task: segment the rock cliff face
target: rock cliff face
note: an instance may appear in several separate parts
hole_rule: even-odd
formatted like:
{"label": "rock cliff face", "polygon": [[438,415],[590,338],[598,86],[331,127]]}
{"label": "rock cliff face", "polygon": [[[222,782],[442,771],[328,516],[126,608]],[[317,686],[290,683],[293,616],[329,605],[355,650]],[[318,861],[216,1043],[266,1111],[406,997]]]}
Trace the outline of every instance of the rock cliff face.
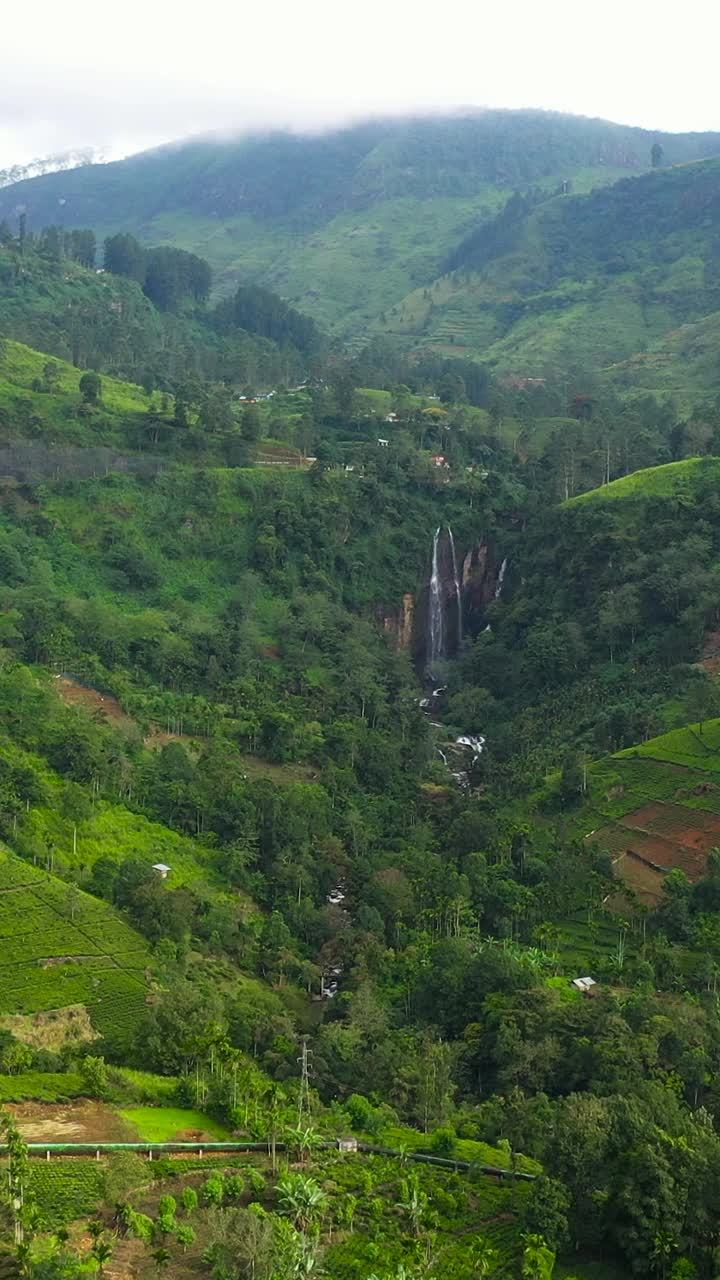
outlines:
{"label": "rock cliff face", "polygon": [[409,592],[403,595],[401,605],[395,610],[383,618],[383,625],[385,630],[391,637],[395,648],[399,651],[407,651],[412,649],[415,614],[415,595]]}
{"label": "rock cliff face", "polygon": [[461,586],[463,613],[466,630],[473,635],[484,625],[485,610],[495,597],[500,571],[494,549],[484,537],[474,543],[465,555],[462,563]]}
{"label": "rock cliff face", "polygon": [[[477,540],[457,562],[462,617],[459,616],[453,561],[448,537],[443,532],[438,541],[437,567],[439,583],[438,598],[443,618],[444,653],[449,659],[456,656],[464,635],[473,636],[486,625],[485,610],[496,596],[500,574],[500,564],[493,545],[484,537]],[[431,586],[429,573],[427,580],[419,583],[416,591],[405,593],[398,607],[383,616],[382,623],[396,650],[408,652],[419,672],[428,672],[430,667],[431,639],[430,602]]]}

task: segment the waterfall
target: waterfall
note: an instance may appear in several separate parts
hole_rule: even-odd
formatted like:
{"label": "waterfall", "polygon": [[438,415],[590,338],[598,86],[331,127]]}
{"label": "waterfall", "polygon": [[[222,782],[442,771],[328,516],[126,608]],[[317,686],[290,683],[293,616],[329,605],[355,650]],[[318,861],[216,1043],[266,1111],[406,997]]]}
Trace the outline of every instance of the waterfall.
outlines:
{"label": "waterfall", "polygon": [[463,641],[463,617],[461,591],[456,556],[454,540],[451,528],[448,525],[448,530],[451,553],[452,567],[457,613],[457,647],[460,651]]}
{"label": "waterfall", "polygon": [[500,568],[495,589],[494,596],[495,599],[500,598],[502,592],[505,575],[508,563],[507,557],[505,557],[502,562]]}
{"label": "waterfall", "polygon": [[479,759],[485,745],[486,740],[484,736],[480,735],[464,735],[459,737],[455,740],[457,745],[465,747],[471,750],[473,761]]}
{"label": "waterfall", "polygon": [[440,535],[440,526],[435,533],[433,542],[432,567],[429,595],[430,629],[430,668],[431,672],[437,661],[441,660],[444,655],[444,641],[443,608],[441,593],[441,582],[438,559],[438,550]]}

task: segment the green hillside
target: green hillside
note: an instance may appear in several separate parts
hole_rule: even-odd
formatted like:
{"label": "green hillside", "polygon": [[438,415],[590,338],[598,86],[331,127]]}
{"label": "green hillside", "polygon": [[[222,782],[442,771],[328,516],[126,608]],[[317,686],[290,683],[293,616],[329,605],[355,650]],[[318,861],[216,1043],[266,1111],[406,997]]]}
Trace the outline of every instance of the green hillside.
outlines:
{"label": "green hillside", "polygon": [[687,162],[717,153],[719,144],[715,134],[668,135],[554,113],[486,111],[469,115],[376,122],[314,137],[280,134],[260,135],[228,142],[194,140],[108,165],[87,166],[18,183],[0,193],[0,217],[13,221],[21,204],[33,229],[61,220],[65,227],[91,226],[101,233],[128,229],[152,242],[173,244],[203,254],[216,270],[218,287],[227,291],[238,278],[260,279],[342,334],[356,334],[419,286],[431,285],[447,255],[482,223],[490,220],[511,191],[552,190],[564,182],[581,192],[649,167],[652,144],[661,144],[666,164]]}
{"label": "green hillside", "polygon": [[60,1020],[65,1010],[83,1007],[89,1015],[92,1031],[118,1046],[128,1046],[133,1028],[144,1007],[147,986],[145,971],[151,957],[145,940],[109,908],[90,895],[71,889],[56,877],[2,850],[0,854],[0,937],[2,941],[2,961],[0,965],[0,1015],[36,1015],[52,1010]]}
{"label": "green hillside", "polygon": [[[368,205],[397,196],[473,195],[478,181],[512,186],[537,182],[563,172],[610,166],[630,170],[649,167],[651,146],[659,141],[668,164],[697,159],[718,151],[717,134],[660,134],[601,121],[546,112],[489,110],[463,115],[369,122],[340,131],[307,136],[280,133],[250,136],[233,141],[191,140],[108,165],[90,166],[20,182],[2,192],[0,211],[6,217],[24,202],[33,220],[54,221],[47,215],[61,197],[67,199],[66,226],[82,225],[145,222],[163,211],[185,210],[224,217],[243,212],[266,219],[288,217],[323,223],[351,202]],[[115,205],[114,215],[109,214],[111,196]]]}
{"label": "green hillside", "polygon": [[680,461],[634,471],[597,489],[592,489],[569,500],[568,507],[589,503],[602,504],[618,500],[622,503],[634,498],[644,501],[653,498],[671,498],[692,490],[697,480],[707,481],[711,484],[720,476],[720,460],[713,458],[689,458]]}
{"label": "green hillside", "polygon": [[710,213],[720,184],[720,168],[715,160],[656,171],[585,195],[556,196],[539,204],[521,199],[459,245],[448,260],[448,274],[397,302],[386,317],[382,330],[439,350],[479,354],[493,367],[506,373],[557,380],[561,369],[579,369],[618,390],[635,387],[668,392],[712,388],[715,364],[702,339],[705,325],[711,335],[719,297],[716,276],[716,246]]}
{"label": "green hillside", "polygon": [[[0,1275],[52,1280],[169,1274],[182,1280],[621,1280],[708,1280],[717,1271],[720,921],[720,408],[714,377],[717,294],[713,223],[720,183],[714,136],[668,137],[541,113],[485,113],[442,120],[379,122],[334,134],[195,143],[0,191],[0,366],[0,1086],[1,1114]],[[22,1143],[160,1141],[181,1137],[198,1151],[39,1159]],[[335,338],[250,277],[269,281],[323,319]],[[211,1136],[232,1135],[258,1151],[213,1154]],[[219,299],[199,250],[220,263]],[[336,1148],[352,1135],[380,1152]],[[94,229],[110,236],[99,269]]]}
{"label": "green hillside", "polygon": [[[212,271],[202,259],[179,250],[144,248],[122,235],[113,271],[95,266],[98,243],[94,231],[65,232],[53,225],[30,231],[16,221],[12,228],[0,222],[0,334],[85,369],[105,372],[166,392],[198,380],[231,383],[236,387],[298,381],[307,376],[309,358],[322,351],[323,339],[308,319],[297,315],[272,294],[244,293],[241,307],[234,297],[220,310],[206,298]],[[126,265],[127,245],[135,246]]]}
{"label": "green hillside", "polygon": [[20,437],[55,445],[89,444],[88,429],[90,422],[95,444],[116,444],[138,437],[147,418],[149,399],[140,387],[109,377],[103,378],[101,401],[89,406],[80,390],[82,372],[68,362],[55,359],[16,342],[4,340],[0,349],[0,418],[6,439]]}
{"label": "green hillside", "polygon": [[586,840],[610,855],[618,881],[627,887],[631,900],[654,904],[664,900],[664,884],[669,872],[680,872],[693,884],[708,872],[708,858],[720,838],[720,790],[718,786],[720,722],[713,720],[673,730],[593,764],[589,770],[587,795],[581,822]]}

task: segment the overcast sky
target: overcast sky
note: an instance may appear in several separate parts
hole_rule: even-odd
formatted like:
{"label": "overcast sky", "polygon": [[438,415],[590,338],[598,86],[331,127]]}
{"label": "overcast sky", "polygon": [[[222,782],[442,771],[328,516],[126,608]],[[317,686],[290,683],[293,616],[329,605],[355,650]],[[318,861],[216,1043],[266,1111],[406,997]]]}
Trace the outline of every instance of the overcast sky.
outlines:
{"label": "overcast sky", "polygon": [[0,167],[74,147],[101,146],[122,154],[197,132],[275,125],[318,127],[380,113],[463,106],[547,107],[665,130],[720,129],[720,105],[716,67],[720,17],[718,0],[689,0],[671,8],[668,0],[519,0],[352,0],[149,0],[34,0],[30,6],[7,1],[2,16],[3,69],[0,79]]}

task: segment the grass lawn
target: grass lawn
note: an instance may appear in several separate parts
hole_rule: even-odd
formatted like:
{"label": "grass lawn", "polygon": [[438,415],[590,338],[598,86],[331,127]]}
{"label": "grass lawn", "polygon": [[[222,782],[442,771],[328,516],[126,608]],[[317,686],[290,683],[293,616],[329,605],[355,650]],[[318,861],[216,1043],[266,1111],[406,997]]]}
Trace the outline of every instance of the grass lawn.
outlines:
{"label": "grass lawn", "polygon": [[230,1133],[215,1121],[198,1111],[190,1109],[164,1107],[140,1106],[139,1107],[118,1109],[118,1114],[126,1121],[135,1128],[140,1140],[158,1142],[170,1141],[180,1134],[189,1130],[198,1131],[220,1141],[229,1139]]}

